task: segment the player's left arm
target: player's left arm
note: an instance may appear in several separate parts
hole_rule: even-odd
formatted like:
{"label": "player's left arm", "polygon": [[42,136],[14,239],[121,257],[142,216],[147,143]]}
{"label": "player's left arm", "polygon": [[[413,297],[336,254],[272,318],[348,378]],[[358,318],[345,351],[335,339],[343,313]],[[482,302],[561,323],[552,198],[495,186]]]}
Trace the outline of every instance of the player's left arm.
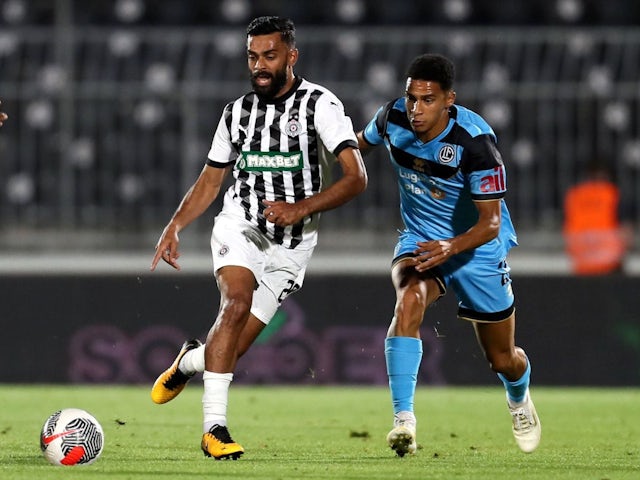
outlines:
{"label": "player's left arm", "polygon": [[415,251],[415,268],[419,271],[424,271],[442,264],[452,256],[462,252],[476,248],[494,239],[499,233],[501,221],[501,199],[473,201],[479,213],[478,221],[465,232],[450,239],[418,242],[418,247]]}
{"label": "player's left arm", "polygon": [[288,203],[281,201],[263,201],[266,206],[264,213],[268,220],[280,226],[286,226],[300,222],[306,216],[335,208],[347,202],[366,189],[368,179],[360,151],[352,146],[348,146],[339,151],[337,159],[342,169],[342,174],[339,179],[324,190],[303,200],[293,203]]}
{"label": "player's left arm", "polygon": [[350,118],[345,113],[344,108],[340,100],[332,94],[327,92],[318,98],[314,117],[315,127],[324,145],[335,155],[342,169],[342,174],[339,179],[325,189],[309,197],[294,203],[289,203],[281,201],[262,201],[266,206],[264,213],[267,219],[279,226],[285,226],[295,224],[312,214],[332,209],[344,204],[366,189],[368,178],[362,157]]}

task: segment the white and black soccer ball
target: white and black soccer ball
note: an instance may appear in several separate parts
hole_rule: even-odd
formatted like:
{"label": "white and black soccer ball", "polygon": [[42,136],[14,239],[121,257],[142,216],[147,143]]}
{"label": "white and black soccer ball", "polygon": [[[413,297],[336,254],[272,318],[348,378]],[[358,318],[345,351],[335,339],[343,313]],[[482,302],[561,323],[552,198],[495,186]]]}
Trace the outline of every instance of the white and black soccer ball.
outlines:
{"label": "white and black soccer ball", "polygon": [[75,408],[66,408],[53,413],[45,422],[41,431],[40,444],[44,456],[52,465],[63,465],[67,466],[92,464],[100,455],[104,445],[104,434],[101,426],[94,416],[84,410]]}

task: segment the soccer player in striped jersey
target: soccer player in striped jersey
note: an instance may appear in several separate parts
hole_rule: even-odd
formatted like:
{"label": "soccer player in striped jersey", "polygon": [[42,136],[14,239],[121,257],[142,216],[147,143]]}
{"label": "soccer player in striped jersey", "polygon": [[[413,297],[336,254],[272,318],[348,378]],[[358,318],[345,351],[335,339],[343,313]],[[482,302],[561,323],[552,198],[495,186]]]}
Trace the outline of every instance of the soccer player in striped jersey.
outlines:
{"label": "soccer player in striped jersey", "polygon": [[396,172],[400,195],[400,208],[405,228],[400,234],[392,264],[392,280],[396,293],[394,314],[385,343],[385,353],[394,413],[394,426],[387,436],[388,445],[401,457],[416,450],[416,419],[414,413],[414,399],[417,376],[422,356],[420,329],[426,309],[445,293],[450,285],[459,300],[458,317],[471,322],[489,363],[504,384],[516,442],[523,451],[532,452],[540,441],[540,423],[529,393],[530,364],[525,352],[514,344],[515,318],[514,297],[506,258],[509,249],[517,244],[515,232],[503,197],[506,191],[506,174],[493,130],[479,115],[455,103],[454,66],[446,57],[427,53],[416,58],[408,69],[405,95],[382,106],[367,126],[357,134],[361,150],[384,144],[389,152],[391,163]]}
{"label": "soccer player in striped jersey", "polygon": [[[302,286],[305,271],[317,241],[319,212],[335,208],[350,200],[366,188],[367,178],[353,127],[339,99],[326,88],[294,75],[293,68],[298,58],[294,24],[287,18],[261,17],[252,21],[247,28],[247,54],[252,91],[225,106],[213,139],[207,162],[195,184],[190,188],[160,237],[151,266],[153,271],[161,259],[178,270],[178,233],[207,209],[218,195],[226,174],[232,172],[235,181],[226,192],[222,209],[215,219],[211,240],[214,271],[220,293],[220,309],[204,345],[197,340],[186,341],[174,363],[158,377],[151,391],[152,401],[163,404],[175,398],[194,374],[203,371],[204,389],[203,401],[204,429],[201,446],[206,456],[237,459],[245,450],[228,435],[227,420],[228,391],[238,357],[245,352],[272,317],[283,300]],[[343,174],[332,184],[326,179],[331,163],[337,159]]]}

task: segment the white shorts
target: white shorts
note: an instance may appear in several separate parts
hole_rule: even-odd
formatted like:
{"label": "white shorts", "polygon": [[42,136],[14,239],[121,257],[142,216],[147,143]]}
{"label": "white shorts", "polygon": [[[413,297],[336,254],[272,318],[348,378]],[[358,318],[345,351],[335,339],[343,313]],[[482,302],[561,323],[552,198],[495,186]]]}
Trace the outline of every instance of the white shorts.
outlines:
{"label": "white shorts", "polygon": [[242,219],[223,213],[216,216],[211,238],[211,245],[214,273],[224,266],[242,266],[252,271],[256,280],[257,287],[253,295],[251,313],[267,325],[282,302],[286,297],[301,288],[307,267],[313,253],[314,247],[289,249],[272,242],[255,227]]}

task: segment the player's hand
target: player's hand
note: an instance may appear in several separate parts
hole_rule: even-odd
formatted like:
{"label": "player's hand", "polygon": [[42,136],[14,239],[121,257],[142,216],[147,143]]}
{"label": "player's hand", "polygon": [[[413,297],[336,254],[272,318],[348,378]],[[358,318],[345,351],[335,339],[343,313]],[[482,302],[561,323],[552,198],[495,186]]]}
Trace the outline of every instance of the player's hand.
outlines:
{"label": "player's hand", "polygon": [[156,252],[153,258],[150,269],[151,271],[155,270],[157,265],[161,259],[168,264],[177,270],[180,270],[180,266],[177,261],[181,254],[178,252],[179,242],[179,238],[176,229],[169,224],[164,230],[156,246]]}
{"label": "player's hand", "polygon": [[415,270],[422,272],[428,270],[441,264],[448,260],[451,256],[455,254],[453,247],[452,242],[448,240],[431,240],[433,241],[418,242],[418,247],[414,252]]}
{"label": "player's hand", "polygon": [[301,202],[289,203],[282,201],[274,201],[264,200],[263,203],[266,207],[263,213],[266,219],[270,222],[280,226],[288,226],[299,222],[308,214]]}

